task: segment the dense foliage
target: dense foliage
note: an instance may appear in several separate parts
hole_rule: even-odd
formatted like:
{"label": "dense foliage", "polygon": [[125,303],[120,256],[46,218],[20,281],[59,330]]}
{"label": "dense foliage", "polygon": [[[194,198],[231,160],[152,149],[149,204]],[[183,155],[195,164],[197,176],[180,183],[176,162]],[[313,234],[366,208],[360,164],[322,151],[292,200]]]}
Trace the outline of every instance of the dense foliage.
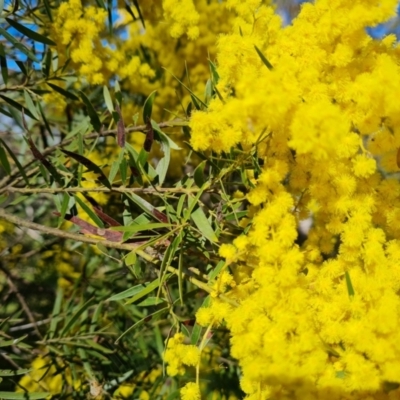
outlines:
{"label": "dense foliage", "polygon": [[[259,0],[121,0],[15,1],[3,5],[0,29],[0,62],[2,81],[0,88],[0,363],[0,399],[45,398],[188,399],[395,399],[400,397],[400,184],[397,177],[400,167],[400,51],[395,34],[373,39],[370,29],[393,20],[397,7],[397,0],[318,0],[298,6]],[[286,26],[281,19],[291,13],[295,18]]]}

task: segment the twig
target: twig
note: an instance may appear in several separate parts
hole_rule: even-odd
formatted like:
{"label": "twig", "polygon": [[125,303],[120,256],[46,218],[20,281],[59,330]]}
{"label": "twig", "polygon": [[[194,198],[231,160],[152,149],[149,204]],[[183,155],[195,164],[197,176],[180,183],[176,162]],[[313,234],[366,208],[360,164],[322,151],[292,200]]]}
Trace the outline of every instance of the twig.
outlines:
{"label": "twig", "polygon": [[[110,188],[104,187],[95,187],[91,188],[79,187],[55,188],[50,188],[46,187],[42,188],[23,188],[11,186],[7,186],[1,190],[0,188],[0,193],[8,192],[10,193],[33,194],[52,193],[50,194],[61,193],[75,193],[98,192],[104,192],[133,193],[153,194],[162,193],[188,193],[186,194],[195,193],[201,191],[202,189],[197,187],[193,188],[185,188],[181,187],[173,188],[162,188],[158,187],[138,188],[114,187]],[[207,190],[208,192],[211,190]]]}
{"label": "twig", "polygon": [[43,339],[43,337],[40,332],[38,328],[37,322],[35,320],[24,298],[21,294],[11,278],[11,276],[5,268],[1,269],[6,273],[7,277],[7,283],[9,286],[11,290],[16,296],[22,308],[33,326],[35,332],[37,336],[41,339]]}
{"label": "twig", "polygon": [[[42,232],[45,234],[51,235],[67,239],[78,241],[95,245],[100,244],[106,247],[131,251],[138,247],[143,246],[144,242],[131,243],[127,244],[105,240],[92,238],[79,234],[63,231],[59,229],[44,226],[18,217],[7,213],[2,209],[0,207],[0,217],[18,226]],[[157,259],[142,250],[137,250],[137,254],[141,257],[150,262],[156,261]]]}

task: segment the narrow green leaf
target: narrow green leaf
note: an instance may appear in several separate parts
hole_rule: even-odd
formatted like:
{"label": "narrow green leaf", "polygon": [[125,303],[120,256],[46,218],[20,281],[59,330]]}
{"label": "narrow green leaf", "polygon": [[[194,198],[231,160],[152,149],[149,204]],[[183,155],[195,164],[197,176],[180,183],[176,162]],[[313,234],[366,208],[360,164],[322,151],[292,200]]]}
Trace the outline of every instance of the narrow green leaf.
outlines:
{"label": "narrow green leaf", "polygon": [[26,115],[36,120],[36,118],[28,109],[23,106],[18,102],[4,95],[0,94],[0,98],[1,98],[12,107],[16,109],[21,112],[23,111],[25,115]]}
{"label": "narrow green leaf", "polygon": [[10,42],[14,45],[14,47],[22,52],[29,58],[33,61],[38,63],[40,62],[36,57],[32,51],[31,51],[21,43],[12,35],[6,30],[4,28],[0,27],[0,35],[2,35]]}
{"label": "narrow green leaf", "polygon": [[210,60],[208,60],[211,72],[212,80],[215,86],[216,85],[217,85],[219,81],[219,75],[217,71],[217,68],[214,63]]}
{"label": "narrow green leaf", "polygon": [[50,7],[49,0],[43,0],[45,8],[46,13],[49,18],[50,21],[53,22],[52,12]]}
{"label": "narrow green leaf", "polygon": [[200,206],[194,212],[192,212],[190,217],[205,238],[206,237],[209,241],[213,242],[217,242],[219,240],[218,239],[209,221]]}
{"label": "narrow green leaf", "polygon": [[[142,290],[139,293],[135,294],[132,298],[128,300],[125,304],[131,304],[135,302],[143,297],[147,295],[159,287],[160,283],[159,279],[157,278],[149,284],[146,285],[144,289],[142,286]],[[169,278],[171,274],[168,274],[168,276]]]}
{"label": "narrow green leaf", "polygon": [[48,332],[50,338],[53,338],[55,334],[58,322],[60,321],[59,317],[62,303],[64,297],[64,293],[63,288],[59,287],[57,288],[56,297],[52,312],[52,316],[50,326],[50,328]]}
{"label": "narrow green leaf", "polygon": [[150,297],[152,296],[148,297],[143,301],[140,303],[136,305],[138,306],[153,306],[165,303],[165,300],[158,297]]}
{"label": "narrow green leaf", "polygon": [[60,334],[60,338],[66,335],[72,328],[76,323],[81,315],[91,306],[98,300],[95,298],[91,298],[78,309],[73,315],[66,323]]}
{"label": "narrow green leaf", "polygon": [[4,84],[7,84],[8,82],[8,69],[6,56],[3,44],[1,42],[0,45],[0,61],[1,73],[3,78]]}
{"label": "narrow green leaf", "polygon": [[112,296],[112,297],[109,298],[108,301],[117,301],[122,300],[126,298],[134,296],[142,291],[146,286],[141,285],[137,285],[124,291]]}
{"label": "narrow green leaf", "polygon": [[5,149],[6,149],[10,156],[13,160],[17,167],[19,171],[19,172],[23,178],[25,183],[29,186],[29,181],[24,170],[24,169],[20,163],[17,158],[11,150],[4,141],[0,138],[0,142]]}
{"label": "narrow green leaf", "polygon": [[2,340],[0,340],[0,347],[5,347],[13,345],[16,345],[23,341],[28,335],[25,335],[21,337],[16,339],[6,340],[8,341]]}
{"label": "narrow green leaf", "polygon": [[24,95],[25,103],[27,107],[32,114],[35,118],[36,120],[40,120],[40,117],[37,108],[36,108],[32,98],[31,97],[28,91],[24,90]]}
{"label": "narrow green leaf", "polygon": [[111,114],[114,110],[113,102],[111,98],[111,96],[108,87],[104,85],[103,88],[103,94],[104,98],[107,108]]}
{"label": "narrow green leaf", "polygon": [[149,122],[147,121],[151,121],[152,110],[154,99],[156,94],[156,90],[155,90],[148,96],[144,104],[143,109],[143,120],[145,124]]}
{"label": "narrow green leaf", "polygon": [[96,132],[100,132],[102,124],[101,123],[98,115],[89,99],[83,91],[80,91],[80,95],[82,100],[85,105],[92,124]]}
{"label": "narrow green leaf", "polygon": [[134,265],[136,263],[137,257],[136,252],[134,250],[129,253],[128,254],[125,259],[125,263],[127,266]]}
{"label": "narrow green leaf", "polygon": [[98,227],[103,228],[104,228],[104,224],[103,222],[97,215],[79,196],[75,195],[74,196],[75,200],[89,216],[96,224]]}
{"label": "narrow green leaf", "polygon": [[211,79],[208,79],[206,83],[205,90],[205,95],[204,93],[205,98],[205,102],[208,106],[213,96],[213,85]]}
{"label": "narrow green leaf", "polygon": [[261,51],[257,46],[254,46],[259,56],[264,64],[264,66],[265,64],[270,71],[271,69],[272,71],[273,67],[271,64]]}
{"label": "narrow green leaf", "polygon": [[0,376],[3,377],[10,377],[15,376],[28,374],[33,369],[20,369],[16,370],[0,370]]}
{"label": "narrow green leaf", "polygon": [[196,323],[195,324],[192,330],[192,334],[190,339],[192,345],[197,345],[197,344],[199,340],[201,335],[202,327]]}
{"label": "narrow green leaf", "polygon": [[209,280],[210,282],[214,280],[218,275],[224,266],[225,264],[225,260],[220,260],[215,268],[211,270],[209,274],[208,273]]}
{"label": "narrow green leaf", "polygon": [[351,280],[350,275],[348,271],[345,271],[346,286],[347,286],[348,294],[351,298],[352,297],[356,294],[355,293]]}
{"label": "narrow green leaf", "polygon": [[204,160],[197,166],[194,172],[194,180],[197,186],[200,188],[204,185],[205,181],[204,176],[204,170],[207,162],[208,161]]}
{"label": "narrow green leaf", "polygon": [[56,43],[49,38],[38,33],[24,26],[18,22],[10,18],[5,17],[6,20],[12,27],[33,40],[44,44],[56,46]]}
{"label": "narrow green leaf", "polygon": [[11,173],[11,167],[5,150],[3,146],[0,141],[0,162],[7,174],[10,175]]}
{"label": "narrow green leaf", "polygon": [[166,223],[149,223],[147,224],[134,224],[127,226],[120,226],[112,227],[109,229],[118,231],[134,233],[147,230],[150,230],[162,228],[172,228],[173,226],[172,224]]}
{"label": "narrow green leaf", "polygon": [[38,105],[41,117],[44,123],[47,130],[51,136],[53,139],[54,137],[51,128],[45,116],[44,112],[40,103],[39,101]]}
{"label": "narrow green leaf", "polygon": [[88,170],[89,171],[93,172],[97,175],[97,179],[108,188],[111,189],[111,187],[110,183],[101,168],[87,158],[79,154],[62,149],[61,150],[62,152],[74,159],[81,164],[85,166]]}
{"label": "narrow green leaf", "polygon": [[11,392],[0,392],[0,399],[9,400],[33,400],[44,399],[52,395],[50,394],[52,393],[44,392],[36,392],[38,393],[32,392],[19,393]]}
{"label": "narrow green leaf", "polygon": [[58,227],[60,227],[64,221],[65,216],[67,211],[68,211],[68,206],[70,201],[70,197],[68,193],[64,193],[62,194],[63,198],[60,209],[60,215],[58,225]]}
{"label": "narrow green leaf", "polygon": [[137,322],[119,336],[115,342],[116,343],[117,343],[125,336],[129,333],[130,333],[142,325],[146,322],[153,319],[153,320],[160,316],[164,313],[170,308],[166,307],[149,314]]}
{"label": "narrow green leaf", "polygon": [[49,82],[46,82],[48,86],[50,86],[53,90],[57,92],[63,96],[71,100],[79,100],[79,98],[73,93],[57,85],[55,85]]}

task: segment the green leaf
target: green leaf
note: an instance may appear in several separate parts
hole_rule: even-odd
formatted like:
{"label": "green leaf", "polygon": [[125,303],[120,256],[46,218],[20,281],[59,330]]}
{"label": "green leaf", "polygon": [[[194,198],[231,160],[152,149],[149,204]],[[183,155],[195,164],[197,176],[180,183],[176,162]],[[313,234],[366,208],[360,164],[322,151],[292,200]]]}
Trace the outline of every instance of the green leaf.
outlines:
{"label": "green leaf", "polygon": [[97,301],[94,297],[90,299],[80,307],[78,309],[73,315],[66,323],[60,334],[60,338],[66,335],[72,328],[76,323],[81,315],[91,306]]}
{"label": "green leaf", "polygon": [[1,141],[0,143],[0,162],[7,174],[10,175],[11,173],[11,167],[9,162],[7,156],[6,152],[4,148],[1,144]]}
{"label": "green leaf", "polygon": [[12,107],[16,109],[21,112],[23,111],[25,115],[26,115],[36,120],[36,117],[27,109],[18,102],[4,95],[0,94],[0,98],[1,98]]}
{"label": "green leaf", "polygon": [[259,56],[264,64],[264,66],[265,64],[270,71],[271,69],[272,71],[273,67],[271,64],[261,51],[257,46],[254,46]]}
{"label": "green leaf", "polygon": [[24,90],[24,95],[25,103],[27,107],[32,114],[35,118],[36,120],[40,120],[40,117],[37,108],[36,108],[32,99],[28,91]]}
{"label": "green leaf", "polygon": [[217,71],[217,68],[214,63],[210,60],[208,60],[211,72],[212,80],[215,86],[216,85],[217,85],[219,81],[219,75]]}
{"label": "green leaf", "polygon": [[16,339],[6,340],[8,341],[2,340],[0,340],[0,347],[16,346],[18,344],[24,340],[28,335],[25,335],[21,337]]}
{"label": "green leaf", "polygon": [[45,0],[43,1],[44,3],[46,13],[49,18],[50,21],[53,22],[52,12],[50,7],[49,0]]}
{"label": "green leaf", "polygon": [[[159,287],[160,283],[159,279],[157,278],[149,284],[146,284],[146,285],[140,292],[136,294],[129,300],[124,304],[131,304],[135,302],[143,297],[147,295]],[[171,275],[172,274],[168,274],[168,279]]]}
{"label": "green leaf", "polygon": [[192,330],[192,334],[190,339],[192,345],[197,345],[198,342],[200,338],[202,330],[202,327],[196,323],[195,324]]}
{"label": "green leaf", "polygon": [[64,292],[62,288],[58,287],[57,289],[56,296],[52,312],[52,314],[50,326],[48,333],[50,338],[53,338],[55,334],[58,322],[60,321],[59,317],[62,303],[64,296]]}
{"label": "green leaf", "polygon": [[146,286],[141,285],[137,285],[117,294],[109,298],[108,301],[117,301],[122,300],[126,298],[134,296],[142,291]]}
{"label": "green leaf", "polygon": [[205,88],[205,102],[208,106],[213,96],[213,85],[211,79],[208,79]]}
{"label": "green leaf", "polygon": [[356,294],[355,293],[351,280],[350,275],[348,271],[345,271],[346,286],[347,286],[348,294],[351,298],[352,297]]}
{"label": "green leaf", "polygon": [[49,38],[38,33],[26,27],[14,20],[6,17],[6,20],[10,25],[21,33],[25,35],[33,40],[44,44],[56,46],[56,43]]}
{"label": "green leaf", "polygon": [[31,393],[25,392],[26,393],[5,392],[0,392],[0,398],[6,400],[31,400],[44,399],[52,395],[50,394],[52,393],[44,392]]}
{"label": "green leaf", "polygon": [[80,91],[80,95],[82,100],[85,105],[92,124],[96,132],[100,132],[102,124],[101,123],[98,115],[89,99],[83,91]]}
{"label": "green leaf", "polygon": [[225,264],[225,260],[220,260],[215,268],[211,270],[209,274],[208,273],[209,282],[212,282],[218,275],[224,266]]}
{"label": "green leaf", "polygon": [[133,331],[146,322],[152,319],[156,319],[157,317],[161,315],[169,309],[168,307],[165,307],[150,314],[146,316],[137,322],[119,336],[115,342],[116,343],[118,343],[124,336]]}
{"label": "green leaf", "polygon": [[79,154],[62,149],[61,150],[62,152],[74,159],[81,164],[85,166],[88,170],[89,171],[93,172],[97,175],[97,179],[108,188],[111,189],[111,185],[107,178],[103,172],[100,168],[100,167],[87,158]]}
{"label": "green leaf", "polygon": [[40,62],[32,52],[21,43],[12,35],[6,30],[4,28],[0,27],[0,35],[2,35],[10,42],[14,45],[14,47],[22,52],[29,58],[33,61],[38,63]]}
{"label": "green leaf", "polygon": [[33,369],[19,369],[17,370],[0,370],[0,376],[3,377],[10,377],[20,375],[24,375],[29,373]]}
{"label": "green leaf", "polygon": [[65,216],[68,209],[69,204],[70,200],[70,197],[68,193],[64,193],[62,194],[63,198],[60,209],[60,215],[58,225],[58,227],[60,227],[64,221]]}
{"label": "green leaf", "polygon": [[107,108],[111,114],[114,110],[114,108],[110,93],[108,88],[106,87],[108,86],[103,86],[103,94],[104,98]]}
{"label": "green leaf", "polygon": [[158,223],[138,224],[134,223],[134,224],[126,226],[120,226],[112,227],[109,229],[113,230],[125,232],[134,233],[147,230],[150,230],[162,228],[172,228],[173,226],[172,224],[166,223]]}
{"label": "green leaf", "polygon": [[151,306],[158,305],[166,302],[165,301],[165,300],[158,297],[147,297],[145,300],[138,304],[136,305],[139,306]]}
{"label": "green leaf", "polygon": [[8,82],[8,69],[6,56],[3,44],[1,42],[0,45],[0,61],[1,73],[3,78],[4,84],[7,84]]}
{"label": "green leaf", "polygon": [[129,253],[128,254],[125,259],[125,263],[127,266],[134,265],[136,263],[137,257],[135,250],[134,250]]}
{"label": "green leaf", "polygon": [[146,125],[148,121],[151,121],[152,110],[154,99],[156,94],[156,90],[155,90],[148,96],[144,104],[143,109],[143,120]]}
{"label": "green leaf", "polygon": [[55,85],[49,82],[46,82],[48,86],[49,86],[54,90],[63,96],[69,99],[74,100],[79,100],[79,99],[76,95],[69,91],[57,85]]}
{"label": "green leaf", "polygon": [[205,181],[204,176],[204,170],[207,162],[208,161],[204,160],[197,166],[194,172],[194,180],[197,186],[200,188],[204,185]]}
{"label": "green leaf", "polygon": [[29,187],[29,181],[24,170],[24,169],[20,163],[17,158],[11,150],[4,141],[0,138],[0,142],[5,149],[6,149],[10,156],[13,160],[17,167],[27,186],[28,185]]}
{"label": "green leaf", "polygon": [[219,240],[218,239],[209,221],[200,206],[194,211],[192,212],[190,217],[205,238],[212,242],[216,242]]}
{"label": "green leaf", "polygon": [[74,196],[75,200],[96,224],[98,227],[103,228],[104,228],[104,224],[103,222],[97,215],[79,196],[75,195]]}

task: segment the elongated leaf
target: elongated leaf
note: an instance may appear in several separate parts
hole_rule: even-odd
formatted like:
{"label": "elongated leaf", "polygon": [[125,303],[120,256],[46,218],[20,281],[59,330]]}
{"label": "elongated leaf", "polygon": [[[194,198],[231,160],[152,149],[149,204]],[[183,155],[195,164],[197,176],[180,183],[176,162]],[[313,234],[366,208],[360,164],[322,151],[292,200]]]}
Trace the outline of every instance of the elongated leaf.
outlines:
{"label": "elongated leaf", "polygon": [[31,151],[34,156],[48,171],[57,183],[61,186],[63,186],[63,181],[61,176],[51,162],[43,156],[41,152],[40,152],[31,138],[28,138],[28,143]]}
{"label": "elongated leaf", "polygon": [[98,227],[103,228],[104,228],[104,225],[102,221],[96,214],[79,196],[75,195],[74,196],[75,200],[89,216],[96,224]]}
{"label": "elongated leaf", "polygon": [[14,20],[6,17],[6,20],[10,25],[21,33],[25,35],[33,40],[44,44],[56,46],[56,43],[49,38],[38,33],[26,27]]}
{"label": "elongated leaf", "polygon": [[111,189],[111,185],[107,178],[101,169],[97,165],[87,158],[79,154],[62,149],[61,151],[65,154],[76,160],[76,161],[85,166],[88,170],[89,171],[93,172],[97,175],[97,179],[108,188]]}
{"label": "elongated leaf", "polygon": [[[157,279],[146,285],[141,291],[136,294],[129,300],[124,304],[130,304],[135,302],[143,297],[147,295],[159,287],[160,283],[159,279],[157,277]],[[171,275],[172,274],[167,274],[168,279]]]}
{"label": "elongated leaf", "polygon": [[204,160],[197,166],[194,172],[194,180],[197,186],[200,188],[204,185],[205,181],[204,176],[204,170],[207,162],[208,161]]}
{"label": "elongated leaf", "polygon": [[151,121],[152,109],[154,100],[156,93],[156,91],[153,91],[147,98],[144,104],[143,109],[143,121],[146,125],[148,122],[149,121]]}
{"label": "elongated leaf", "polygon": [[76,323],[81,315],[91,306],[96,302],[96,298],[91,298],[78,309],[67,322],[60,334],[60,338],[61,337],[65,336]]}
{"label": "elongated leaf", "polygon": [[129,253],[128,254],[125,259],[125,264],[128,266],[133,265],[135,264],[137,260],[137,256],[135,250],[134,250]]}
{"label": "elongated leaf", "polygon": [[28,91],[24,90],[24,95],[25,103],[27,107],[36,120],[39,120],[40,118],[37,108],[36,108],[32,98],[31,97]]}
{"label": "elongated leaf", "polygon": [[154,217],[161,222],[166,223],[168,223],[168,219],[166,215],[158,210],[148,202],[139,196],[134,193],[128,193],[130,194],[126,194],[126,197],[131,200],[136,204],[143,210],[148,214]]}
{"label": "elongated leaf", "polygon": [[19,369],[17,370],[0,370],[0,377],[10,377],[15,376],[28,374],[32,369]]}
{"label": "elongated leaf", "polygon": [[196,346],[199,340],[201,335],[202,327],[196,323],[195,324],[192,330],[191,340],[191,344]]}
{"label": "elongated leaf", "polygon": [[7,174],[10,175],[11,173],[11,167],[9,162],[7,156],[6,152],[4,148],[1,144],[1,141],[0,143],[0,162]]}
{"label": "elongated leaf", "polygon": [[348,292],[349,297],[354,297],[355,293],[351,280],[350,275],[348,271],[346,271],[345,274],[346,284]]}
{"label": "elongated leaf", "polygon": [[57,85],[55,85],[49,82],[46,82],[48,86],[49,86],[54,90],[63,96],[69,99],[74,100],[79,100],[79,98],[74,94],[72,92],[65,89]]}
{"label": "elongated leaf", "polygon": [[29,58],[33,61],[38,63],[40,62],[36,57],[32,51],[31,51],[21,43],[13,36],[6,30],[4,28],[0,27],[0,35],[2,35],[9,41],[13,44],[15,48],[19,50],[23,53]]}
{"label": "elongated leaf", "polygon": [[20,393],[10,392],[0,392],[0,398],[6,400],[33,400],[44,399],[52,395],[50,394],[52,393],[44,392],[35,392],[37,393],[31,392]]}
{"label": "elongated leaf", "polygon": [[25,172],[22,166],[15,155],[14,154],[5,142],[0,138],[0,142],[5,149],[6,149],[10,156],[13,160],[17,167],[26,184],[29,185],[29,181]]}
{"label": "elongated leaf", "polygon": [[119,336],[115,342],[116,343],[117,343],[125,336],[133,331],[138,328],[146,322],[147,322],[160,316],[164,313],[170,308],[166,307],[165,307],[150,314],[140,320],[133,325]]}
{"label": "elongated leaf", "polygon": [[112,296],[112,297],[109,298],[108,301],[117,301],[121,300],[134,296],[142,291],[146,286],[141,285],[137,285],[124,291]]}
{"label": "elongated leaf", "polygon": [[116,105],[116,112],[118,113],[119,117],[119,119],[117,123],[117,142],[118,146],[122,148],[125,147],[125,135],[126,137],[125,131],[125,127],[124,123],[123,118],[120,107],[117,103]]}
{"label": "elongated leaf", "polygon": [[218,239],[209,221],[200,206],[193,212],[192,212],[190,217],[204,237],[205,237],[212,242],[216,242],[219,240]]}
{"label": "elongated leaf", "polygon": [[145,300],[138,304],[136,305],[139,306],[143,306],[141,307],[148,306],[153,306],[165,303],[165,300],[158,297],[147,297]]}
{"label": "elongated leaf", "polygon": [[0,340],[0,347],[5,347],[9,346],[16,345],[24,340],[28,335],[25,335],[21,337],[16,339],[6,340],[8,341],[2,340]]}
{"label": "elongated leaf", "polygon": [[257,46],[254,46],[260,58],[264,64],[265,65],[266,65],[269,70],[272,70],[273,68],[272,64],[271,64],[261,51]]}
{"label": "elongated leaf", "polygon": [[0,64],[2,77],[5,85],[6,84],[8,83],[8,69],[6,56],[3,44],[1,42],[0,45]]}
{"label": "elongated leaf", "polygon": [[218,74],[216,65],[210,60],[208,60],[211,72],[212,80],[215,86],[216,85],[217,85],[219,81],[219,74]]}
{"label": "elongated leaf", "polygon": [[101,123],[98,115],[89,99],[84,92],[80,91],[80,96],[82,100],[85,105],[92,124],[96,132],[100,132],[102,124]]}
{"label": "elongated leaf", "polygon": [[4,95],[0,94],[0,98],[1,98],[7,103],[14,108],[22,112],[23,111],[25,115],[27,115],[32,118],[36,120],[37,118],[26,108],[16,101]]}
{"label": "elongated leaf", "polygon": [[112,227],[111,229],[113,230],[125,232],[135,233],[141,231],[157,229],[162,228],[170,228],[174,225],[167,223],[150,223],[148,224],[134,224],[127,226],[122,226]]}
{"label": "elongated leaf", "polygon": [[114,108],[110,93],[108,88],[106,87],[108,86],[103,86],[103,95],[107,108],[111,114],[114,110]]}

